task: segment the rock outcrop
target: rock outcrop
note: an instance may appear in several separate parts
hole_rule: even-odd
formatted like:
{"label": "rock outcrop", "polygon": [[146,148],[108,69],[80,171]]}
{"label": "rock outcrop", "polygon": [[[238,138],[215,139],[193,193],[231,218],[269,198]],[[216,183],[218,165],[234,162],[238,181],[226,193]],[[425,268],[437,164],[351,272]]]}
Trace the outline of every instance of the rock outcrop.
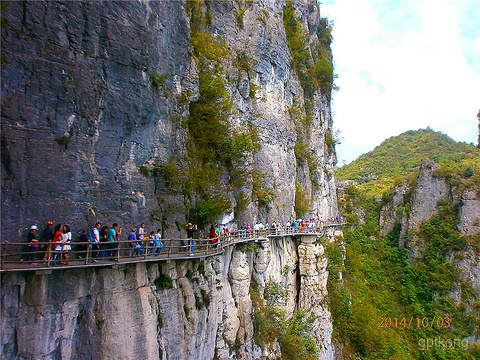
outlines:
{"label": "rock outcrop", "polygon": [[290,317],[295,310],[303,309],[316,318],[312,331],[322,359],[334,359],[331,345],[332,325],[329,311],[325,306],[327,271],[323,248],[314,236],[291,238],[279,238],[264,242],[229,247],[224,254],[202,260],[172,261],[115,266],[111,268],[56,270],[47,275],[20,272],[2,275],[1,314],[2,337],[1,342],[3,359],[27,358],[34,359],[179,359],[250,359],[275,358],[280,355],[267,346],[259,346],[254,340],[254,322],[251,291],[253,281],[258,285],[258,294],[263,299],[266,287],[274,285],[287,290],[284,297],[277,305]]}
{"label": "rock outcrop", "polygon": [[417,241],[417,233],[420,229],[420,225],[431,218],[439,209],[438,205],[440,201],[445,201],[451,204],[459,204],[459,221],[456,225],[459,231],[465,235],[474,235],[480,232],[480,200],[476,189],[459,185],[469,180],[463,179],[456,185],[449,183],[445,177],[437,172],[441,166],[425,159],[420,166],[418,177],[412,185],[403,184],[395,188],[392,195],[392,201],[383,207],[380,217],[381,234],[386,234],[393,229],[395,223],[401,223],[400,246],[408,249],[410,259],[414,259],[421,255],[423,245]]}
{"label": "rock outcrop", "polygon": [[[440,166],[431,161],[424,160],[421,165],[417,179],[412,185],[402,184],[395,189],[392,196],[392,202],[383,207],[380,218],[381,234],[386,234],[391,231],[396,223],[401,223],[399,246],[406,248],[410,260],[412,261],[421,257],[423,253],[425,244],[419,238],[418,233],[422,224],[431,219],[439,210],[439,203],[443,202],[458,207],[458,222],[456,226],[462,235],[474,235],[480,233],[480,199],[478,189],[468,183],[468,178],[460,179],[457,183],[453,183],[439,173]],[[461,270],[463,279],[471,284],[476,291],[480,293],[480,257],[470,244],[462,252],[462,256],[452,259]]]}

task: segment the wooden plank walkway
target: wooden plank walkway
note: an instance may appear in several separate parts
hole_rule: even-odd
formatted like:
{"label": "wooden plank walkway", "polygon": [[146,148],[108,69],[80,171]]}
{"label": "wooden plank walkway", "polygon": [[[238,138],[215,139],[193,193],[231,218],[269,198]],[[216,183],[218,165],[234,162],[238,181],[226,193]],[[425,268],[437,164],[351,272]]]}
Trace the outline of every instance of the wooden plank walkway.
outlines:
{"label": "wooden plank walkway", "polygon": [[[150,240],[146,241],[135,255],[136,249],[131,246],[131,241],[120,241],[116,243],[118,249],[91,250],[89,243],[71,242],[72,250],[68,251],[68,264],[60,264],[66,260],[54,260],[55,255],[61,254],[61,252],[51,250],[52,243],[38,243],[45,246],[47,250],[35,251],[35,260],[27,261],[20,261],[24,256],[31,253],[23,251],[27,243],[16,243],[6,242],[2,243],[1,262],[0,272],[20,272],[27,271],[39,274],[49,274],[53,270],[61,270],[94,267],[114,268],[122,264],[126,264],[163,261],[170,260],[187,260],[203,258],[219,255],[224,252],[227,247],[237,244],[266,241],[272,238],[313,235],[318,236],[324,233],[325,228],[343,226],[346,222],[331,222],[319,227],[312,228],[300,227],[280,228],[256,231],[252,230],[248,231],[240,230],[219,237],[217,243],[212,243],[210,239],[194,239],[193,251],[189,253],[190,247],[186,239],[162,239],[163,247],[159,248],[148,244]],[[117,253],[110,256],[99,257],[103,252],[115,251]]]}

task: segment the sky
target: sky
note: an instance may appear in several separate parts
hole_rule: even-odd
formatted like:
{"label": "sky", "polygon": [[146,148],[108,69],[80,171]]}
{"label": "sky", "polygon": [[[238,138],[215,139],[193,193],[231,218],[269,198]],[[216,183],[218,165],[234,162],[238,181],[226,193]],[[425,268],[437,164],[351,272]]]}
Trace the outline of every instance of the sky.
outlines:
{"label": "sky", "polygon": [[333,123],[341,142],[336,148],[338,161],[337,166],[342,166],[354,160],[362,154],[372,150],[386,139],[406,131],[429,127],[433,130],[442,132],[457,141],[477,144],[478,130],[478,115],[480,108],[480,0],[319,0],[321,16],[333,21],[333,40],[332,47],[335,71],[338,76],[335,83],[340,89],[333,94],[332,107]]}

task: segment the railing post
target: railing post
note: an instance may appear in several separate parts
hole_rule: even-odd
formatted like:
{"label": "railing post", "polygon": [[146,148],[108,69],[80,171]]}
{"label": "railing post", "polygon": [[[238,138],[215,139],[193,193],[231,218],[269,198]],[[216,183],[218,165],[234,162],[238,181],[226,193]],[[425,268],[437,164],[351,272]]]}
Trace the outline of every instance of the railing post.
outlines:
{"label": "railing post", "polygon": [[117,263],[119,262],[120,258],[120,249],[121,251],[120,247],[121,243],[119,240],[116,240],[117,250],[116,259]]}
{"label": "railing post", "polygon": [[47,267],[50,267],[51,259],[51,252],[52,242],[47,242]]}
{"label": "railing post", "polygon": [[3,270],[4,266],[5,260],[7,252],[8,241],[5,241],[5,242],[2,247],[1,256],[1,267]]}
{"label": "railing post", "polygon": [[91,244],[89,240],[87,243],[87,246],[85,258],[85,264],[88,264],[88,261],[90,253],[90,248]]}

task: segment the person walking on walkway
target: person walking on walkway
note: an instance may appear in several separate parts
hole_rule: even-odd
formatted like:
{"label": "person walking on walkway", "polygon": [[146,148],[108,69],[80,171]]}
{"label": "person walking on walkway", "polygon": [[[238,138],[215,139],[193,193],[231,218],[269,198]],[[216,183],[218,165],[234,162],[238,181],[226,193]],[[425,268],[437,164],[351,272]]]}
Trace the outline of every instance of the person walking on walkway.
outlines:
{"label": "person walking on walkway", "polygon": [[44,230],[43,231],[41,242],[46,243],[48,244],[45,244],[41,245],[41,249],[40,250],[45,252],[43,257],[43,261],[46,262],[48,257],[48,251],[47,246],[49,246],[48,242],[49,243],[53,241],[53,237],[54,233],[53,228],[53,221],[48,221]]}
{"label": "person walking on walkway", "polygon": [[100,231],[101,223],[97,222],[91,232],[91,238],[92,240],[90,246],[91,246],[92,254],[92,262],[97,262],[97,260],[96,259],[100,257]]}
{"label": "person walking on walkway", "polygon": [[61,260],[63,260],[62,265],[69,265],[68,251],[72,250],[71,249],[71,245],[70,245],[72,238],[72,234],[69,225],[64,225],[62,236],[62,245],[63,243],[62,249]]}
{"label": "person walking on walkway", "polygon": [[161,249],[163,246],[163,242],[161,241],[162,237],[162,234],[161,229],[157,229],[157,233],[154,234],[154,237],[155,241],[154,241],[156,249],[155,252],[157,257],[160,253]]}
{"label": "person walking on walkway", "polygon": [[189,252],[189,256],[193,256],[194,242],[194,234],[197,230],[197,225],[194,225],[188,222],[187,227],[187,252]]}
{"label": "person walking on walkway", "polygon": [[108,230],[109,230],[108,226],[103,226],[100,231],[100,247],[99,258],[102,260],[107,260],[105,259],[108,253],[108,251],[104,251],[108,249]]}
{"label": "person walking on walkway", "polygon": [[218,235],[217,234],[216,229],[214,225],[211,225],[210,229],[209,230],[208,236],[209,240],[212,245],[210,245],[214,248],[217,248]]}
{"label": "person walking on walkway", "polygon": [[113,261],[117,260],[118,244],[118,235],[121,234],[121,229],[118,229],[118,224],[114,223],[107,233],[107,247],[109,250],[107,256],[109,260]]}
{"label": "person walking on walkway", "polygon": [[245,233],[247,229],[247,223],[245,222],[244,221],[241,227],[241,238],[245,238]]}
{"label": "person walking on walkway", "polygon": [[60,258],[62,250],[62,241],[63,243],[62,233],[58,231],[56,231],[54,235],[54,237],[53,241],[51,245],[52,255],[53,253],[52,261],[50,264],[53,266],[61,265]]}
{"label": "person walking on walkway", "polygon": [[142,244],[137,238],[137,231],[136,229],[132,229],[132,230],[129,234],[128,240],[131,242],[131,246],[135,249],[134,254],[134,256],[142,255],[143,253],[143,248]]}
{"label": "person walking on walkway", "polygon": [[22,257],[21,261],[32,261],[31,265],[36,265],[35,260],[36,253],[39,246],[38,242],[35,235],[38,228],[36,225],[32,225],[30,228],[27,238],[27,241],[28,245],[26,245],[24,251],[27,253]]}
{"label": "person walking on walkway", "polygon": [[146,230],[145,229],[145,223],[142,223],[137,232],[137,239],[143,242],[145,237],[147,234]]}

